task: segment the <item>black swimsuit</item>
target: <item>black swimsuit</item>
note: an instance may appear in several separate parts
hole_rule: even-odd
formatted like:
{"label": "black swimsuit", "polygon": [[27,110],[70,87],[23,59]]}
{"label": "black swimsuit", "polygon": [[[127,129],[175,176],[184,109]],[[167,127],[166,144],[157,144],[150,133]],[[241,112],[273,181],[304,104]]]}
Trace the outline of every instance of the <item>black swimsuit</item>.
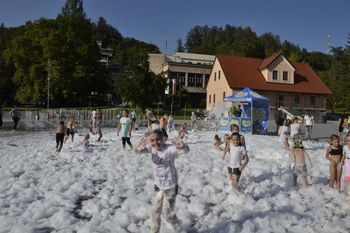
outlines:
{"label": "black swimsuit", "polygon": [[331,146],[331,151],[328,153],[332,156],[341,155],[343,154],[343,147],[341,146],[340,145],[338,149],[333,149]]}

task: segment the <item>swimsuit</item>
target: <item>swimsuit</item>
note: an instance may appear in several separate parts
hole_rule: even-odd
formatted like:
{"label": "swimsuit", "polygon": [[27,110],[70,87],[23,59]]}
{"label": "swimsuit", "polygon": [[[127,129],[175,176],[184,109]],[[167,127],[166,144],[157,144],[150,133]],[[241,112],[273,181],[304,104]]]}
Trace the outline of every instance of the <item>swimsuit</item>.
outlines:
{"label": "swimsuit", "polygon": [[338,146],[340,147],[336,149],[331,148],[331,151],[328,153],[332,156],[342,155],[343,154],[343,150],[342,146]]}
{"label": "swimsuit", "polygon": [[294,176],[298,176],[302,175],[303,176],[307,176],[307,169],[306,165],[296,165],[293,170],[293,174]]}

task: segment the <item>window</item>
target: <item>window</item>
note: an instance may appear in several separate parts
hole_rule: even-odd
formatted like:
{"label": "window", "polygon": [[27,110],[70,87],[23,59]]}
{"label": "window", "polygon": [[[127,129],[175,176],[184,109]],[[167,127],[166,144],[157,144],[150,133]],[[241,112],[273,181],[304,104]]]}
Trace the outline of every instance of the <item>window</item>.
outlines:
{"label": "window", "polygon": [[211,102],[211,95],[209,95],[209,105]]}
{"label": "window", "polygon": [[218,74],[218,80],[220,80],[221,72],[219,69]]}
{"label": "window", "polygon": [[216,72],[214,72],[214,81],[216,81]]}
{"label": "window", "polygon": [[294,104],[298,104],[296,105],[300,104],[300,96],[298,95],[294,95]]}
{"label": "window", "polygon": [[223,100],[225,97],[225,92],[223,92]]}
{"label": "window", "polygon": [[283,95],[279,95],[278,98],[278,107],[283,106],[284,98],[284,96]]}
{"label": "window", "polygon": [[283,81],[288,81],[288,72],[287,71],[283,71]]}
{"label": "window", "polygon": [[215,94],[213,94],[213,103],[215,103]]}
{"label": "window", "polygon": [[315,105],[316,103],[316,97],[314,96],[310,96],[310,105]]}
{"label": "window", "polygon": [[272,80],[278,80],[278,71],[274,70],[272,74]]}

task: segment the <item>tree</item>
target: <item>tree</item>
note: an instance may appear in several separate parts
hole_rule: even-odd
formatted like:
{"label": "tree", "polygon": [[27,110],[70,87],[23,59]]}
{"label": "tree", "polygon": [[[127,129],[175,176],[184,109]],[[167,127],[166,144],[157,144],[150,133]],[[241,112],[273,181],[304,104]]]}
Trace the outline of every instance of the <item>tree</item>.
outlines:
{"label": "tree", "polygon": [[260,37],[259,35],[259,40],[261,44],[264,49],[264,56],[267,57],[271,56],[273,54],[281,49],[281,45],[280,38],[278,35],[274,35],[273,33],[263,33]]}
{"label": "tree", "polygon": [[81,0],[66,0],[66,2],[64,6],[63,6],[61,11],[63,16],[70,16],[79,15],[85,18],[85,13],[83,7],[83,1]]}
{"label": "tree", "polygon": [[147,107],[151,106],[154,102],[158,102],[159,100],[163,99],[165,87],[165,78],[161,75],[155,75],[153,72],[149,71],[148,56],[146,52],[141,52],[135,49],[130,53],[129,59],[134,61],[129,63],[128,70],[123,73],[116,83],[119,94],[123,97],[124,102],[133,104],[139,107],[143,110]]}
{"label": "tree", "polygon": [[177,41],[177,50],[175,51],[180,52],[185,52],[185,49],[182,42],[182,39],[179,38]]}

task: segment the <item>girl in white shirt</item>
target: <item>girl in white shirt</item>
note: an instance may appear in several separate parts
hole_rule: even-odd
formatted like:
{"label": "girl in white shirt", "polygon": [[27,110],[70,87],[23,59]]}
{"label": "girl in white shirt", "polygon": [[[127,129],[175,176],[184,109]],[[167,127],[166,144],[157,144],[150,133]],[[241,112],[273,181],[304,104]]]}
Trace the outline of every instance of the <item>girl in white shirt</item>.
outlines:
{"label": "girl in white shirt", "polygon": [[293,117],[292,122],[292,124],[290,126],[290,135],[293,139],[294,135],[295,135],[299,133],[300,128],[300,124],[298,123],[298,119],[297,117]]}
{"label": "girl in white shirt", "polygon": [[290,150],[290,146],[288,142],[288,140],[290,133],[290,126],[291,122],[290,120],[286,120],[283,126],[281,126],[279,130],[280,130],[279,134],[280,136],[280,140],[283,144],[283,145],[286,150]]}
{"label": "girl in white shirt", "polygon": [[231,142],[230,142],[228,147],[226,147],[224,152],[223,159],[224,160],[228,151],[229,155],[227,163],[228,163],[228,170],[229,176],[234,193],[238,195],[239,193],[239,189],[238,184],[241,173],[249,162],[249,158],[247,153],[245,147],[242,146],[241,142],[241,138],[239,133],[236,132],[231,135]]}
{"label": "girl in white shirt", "polygon": [[174,162],[177,157],[181,154],[188,153],[189,149],[188,145],[184,143],[180,138],[171,141],[174,144],[165,144],[163,133],[160,129],[157,129],[152,131],[148,138],[142,138],[137,147],[135,152],[142,152],[151,154],[154,170],[154,175],[155,183],[152,201],[151,222],[151,233],[158,233],[160,229],[162,208],[163,210],[163,214],[167,222],[171,223],[177,232],[182,232],[182,227],[174,211],[175,202],[178,191],[178,184],[177,171]]}

